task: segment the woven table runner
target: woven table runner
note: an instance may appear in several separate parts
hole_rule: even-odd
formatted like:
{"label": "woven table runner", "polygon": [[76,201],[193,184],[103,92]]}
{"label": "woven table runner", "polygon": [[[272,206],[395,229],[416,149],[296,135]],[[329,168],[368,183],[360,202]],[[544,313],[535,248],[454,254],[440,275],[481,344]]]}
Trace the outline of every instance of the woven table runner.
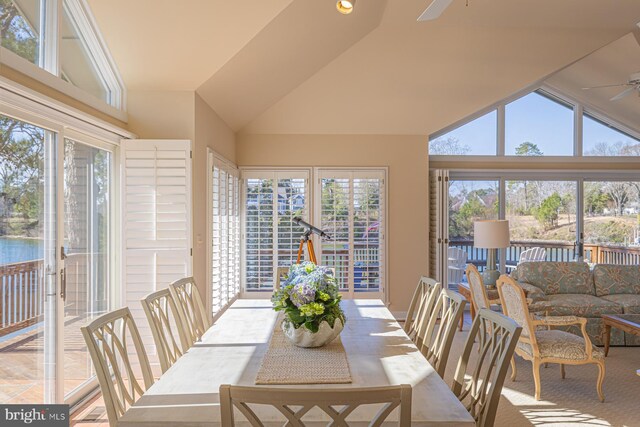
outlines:
{"label": "woven table runner", "polygon": [[339,336],[327,345],[316,348],[300,348],[291,343],[285,336],[281,326],[283,315],[279,314],[269,345],[256,378],[255,384],[343,384],[352,382],[348,361],[343,345]]}

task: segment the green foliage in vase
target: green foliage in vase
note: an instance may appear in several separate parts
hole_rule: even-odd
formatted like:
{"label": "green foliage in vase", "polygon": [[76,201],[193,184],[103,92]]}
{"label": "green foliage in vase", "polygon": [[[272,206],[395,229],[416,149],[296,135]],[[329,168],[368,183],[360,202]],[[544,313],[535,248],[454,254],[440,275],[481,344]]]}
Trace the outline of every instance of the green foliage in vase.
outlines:
{"label": "green foliage in vase", "polygon": [[296,329],[303,327],[314,333],[318,331],[321,322],[325,321],[333,328],[336,320],[340,319],[344,325],[346,319],[339,304],[341,297],[336,279],[330,269],[310,262],[292,265],[285,281],[280,289],[275,291],[271,299],[275,311],[285,311],[286,321],[291,322]]}

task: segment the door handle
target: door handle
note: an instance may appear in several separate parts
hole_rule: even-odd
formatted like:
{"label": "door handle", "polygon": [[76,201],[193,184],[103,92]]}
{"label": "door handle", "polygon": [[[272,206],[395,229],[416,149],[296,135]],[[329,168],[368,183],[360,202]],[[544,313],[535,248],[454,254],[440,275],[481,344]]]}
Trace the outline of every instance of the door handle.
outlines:
{"label": "door handle", "polygon": [[60,271],[60,285],[61,283],[60,292],[60,297],[64,300],[62,301],[66,301],[66,266],[64,262],[66,260],[67,256],[64,246],[61,246],[61,259],[63,266]]}
{"label": "door handle", "polygon": [[66,269],[64,266],[60,271],[60,281],[61,285],[60,296],[63,300],[64,301],[66,301]]}

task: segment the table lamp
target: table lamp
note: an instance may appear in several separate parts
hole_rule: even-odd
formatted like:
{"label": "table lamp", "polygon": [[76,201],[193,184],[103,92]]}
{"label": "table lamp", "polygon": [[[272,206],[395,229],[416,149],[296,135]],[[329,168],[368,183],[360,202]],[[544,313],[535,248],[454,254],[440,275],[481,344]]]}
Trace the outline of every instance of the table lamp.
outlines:
{"label": "table lamp", "polygon": [[506,248],[510,245],[509,226],[508,220],[484,220],[474,222],[474,246],[478,248],[484,248],[488,249],[487,254],[486,269],[481,273],[485,286],[495,286],[496,282],[500,275],[497,269],[496,263],[497,257],[497,249]]}

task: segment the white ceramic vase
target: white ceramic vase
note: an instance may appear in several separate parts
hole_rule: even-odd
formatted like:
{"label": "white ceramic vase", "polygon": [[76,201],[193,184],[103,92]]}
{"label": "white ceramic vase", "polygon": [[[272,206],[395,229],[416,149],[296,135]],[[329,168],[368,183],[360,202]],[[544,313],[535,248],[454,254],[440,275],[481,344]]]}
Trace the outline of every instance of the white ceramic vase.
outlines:
{"label": "white ceramic vase", "polygon": [[296,329],[292,323],[286,318],[282,323],[282,328],[285,335],[295,346],[307,348],[320,347],[329,343],[335,339],[340,334],[343,329],[343,322],[339,319],[336,318],[333,329],[326,320],[320,323],[318,332],[310,332],[304,325]]}

